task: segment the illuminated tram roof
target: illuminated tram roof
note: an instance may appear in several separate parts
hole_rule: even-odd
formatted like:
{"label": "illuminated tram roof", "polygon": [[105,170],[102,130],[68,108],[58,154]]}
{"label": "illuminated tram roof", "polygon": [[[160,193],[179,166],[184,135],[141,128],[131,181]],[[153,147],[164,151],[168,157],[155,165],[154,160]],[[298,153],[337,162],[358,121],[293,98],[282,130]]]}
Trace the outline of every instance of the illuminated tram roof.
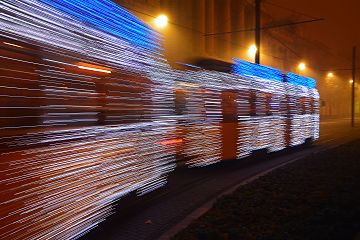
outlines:
{"label": "illuminated tram roof", "polygon": [[68,14],[76,18],[81,21],[94,26],[119,38],[129,42],[133,45],[156,51],[161,49],[159,42],[160,35],[153,30],[128,11],[109,0],[39,0],[43,3],[55,8],[60,11]]}
{"label": "illuminated tram roof", "polygon": [[234,59],[233,72],[238,75],[249,77],[254,77],[269,80],[277,81],[282,82],[283,80],[283,74],[281,70],[258,64],[252,63],[242,60],[238,59]]}
{"label": "illuminated tram roof", "polygon": [[316,88],[316,80],[312,79],[313,78],[301,76],[290,72],[287,72],[286,75],[286,81],[292,84],[303,86],[310,88]]}
{"label": "illuminated tram roof", "polygon": [[249,77],[255,77],[269,80],[278,81],[285,81],[291,84],[308,87],[309,88],[316,88],[316,80],[311,78],[302,76],[289,72],[285,73],[285,80],[283,74],[281,70],[258,64],[248,62],[243,60],[235,59],[233,67],[233,72],[236,74]]}
{"label": "illuminated tram roof", "polygon": [[283,82],[287,82],[291,84],[308,87],[309,88],[316,88],[316,81],[312,78],[301,76],[293,73],[287,72],[285,75],[281,70],[267,66],[262,65],[253,63],[238,59],[234,59],[234,63],[231,63],[215,59],[207,58],[200,58],[190,61],[194,67],[199,68],[199,67],[206,70],[218,71],[219,72],[233,73],[240,76],[246,76],[244,77],[263,79],[272,81]]}

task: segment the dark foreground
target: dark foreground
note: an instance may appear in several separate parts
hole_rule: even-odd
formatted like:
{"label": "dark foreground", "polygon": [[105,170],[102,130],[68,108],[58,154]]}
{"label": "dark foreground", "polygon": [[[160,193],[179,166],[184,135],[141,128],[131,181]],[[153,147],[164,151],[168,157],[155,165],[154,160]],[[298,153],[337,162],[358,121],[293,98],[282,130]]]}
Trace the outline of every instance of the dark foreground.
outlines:
{"label": "dark foreground", "polygon": [[177,234],[173,239],[179,240],[204,239],[294,239],[353,239],[360,231],[360,139],[353,142],[328,151],[318,153],[283,167],[251,183],[240,188],[233,193],[218,200],[211,210],[194,222],[186,229]]}

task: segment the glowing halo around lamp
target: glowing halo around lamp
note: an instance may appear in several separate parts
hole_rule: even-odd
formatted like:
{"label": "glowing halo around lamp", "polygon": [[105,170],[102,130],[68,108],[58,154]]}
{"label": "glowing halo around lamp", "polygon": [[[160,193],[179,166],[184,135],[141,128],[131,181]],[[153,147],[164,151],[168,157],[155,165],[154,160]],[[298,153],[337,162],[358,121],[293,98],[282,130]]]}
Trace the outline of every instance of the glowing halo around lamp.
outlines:
{"label": "glowing halo around lamp", "polygon": [[167,26],[168,22],[168,17],[166,15],[162,14],[163,15],[160,15],[154,19],[154,24],[157,26],[155,27],[161,28],[165,28]]}
{"label": "glowing halo around lamp", "polygon": [[257,48],[255,44],[253,44],[249,47],[248,52],[248,54],[251,56],[255,56],[256,52],[257,52]]}
{"label": "glowing halo around lamp", "polygon": [[298,65],[298,69],[302,71],[304,71],[306,68],[306,64],[302,62]]}

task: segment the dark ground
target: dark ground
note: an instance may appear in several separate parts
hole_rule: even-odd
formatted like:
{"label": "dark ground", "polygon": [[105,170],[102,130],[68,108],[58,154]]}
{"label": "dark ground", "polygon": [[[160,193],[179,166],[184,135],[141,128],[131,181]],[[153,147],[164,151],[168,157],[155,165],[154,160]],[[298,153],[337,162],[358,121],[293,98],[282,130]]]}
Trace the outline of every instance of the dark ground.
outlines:
{"label": "dark ground", "polygon": [[285,166],[251,183],[241,187],[233,193],[218,200],[211,210],[194,222],[186,229],[177,234],[173,239],[177,240],[208,239],[244,239],[248,240],[257,239],[289,239],[293,240],[300,239],[315,239],[319,240],[328,239],[354,239],[356,234],[360,232],[360,139],[350,143],[328,151],[315,154]]}

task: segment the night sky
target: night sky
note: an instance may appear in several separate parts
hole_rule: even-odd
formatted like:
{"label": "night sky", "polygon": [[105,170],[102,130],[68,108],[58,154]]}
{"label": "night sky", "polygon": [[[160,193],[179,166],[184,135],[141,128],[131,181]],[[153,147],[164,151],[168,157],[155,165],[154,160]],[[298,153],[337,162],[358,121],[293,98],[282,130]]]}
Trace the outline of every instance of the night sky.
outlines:
{"label": "night sky", "polygon": [[[323,18],[326,20],[305,24],[301,27],[305,37],[312,40],[320,42],[330,48],[331,52],[338,56],[339,54],[341,57],[341,61],[338,61],[339,66],[330,66],[328,67],[338,68],[349,67],[351,56],[352,47],[357,44],[358,48],[358,52],[360,52],[360,0],[303,0],[299,1],[291,0],[272,0],[270,1],[264,0],[263,6],[271,11],[271,12],[279,14],[277,18],[287,17],[292,18],[296,17],[301,20],[308,20],[312,18]],[[299,14],[277,7],[271,6],[272,3],[278,5],[306,14],[304,15]]]}

